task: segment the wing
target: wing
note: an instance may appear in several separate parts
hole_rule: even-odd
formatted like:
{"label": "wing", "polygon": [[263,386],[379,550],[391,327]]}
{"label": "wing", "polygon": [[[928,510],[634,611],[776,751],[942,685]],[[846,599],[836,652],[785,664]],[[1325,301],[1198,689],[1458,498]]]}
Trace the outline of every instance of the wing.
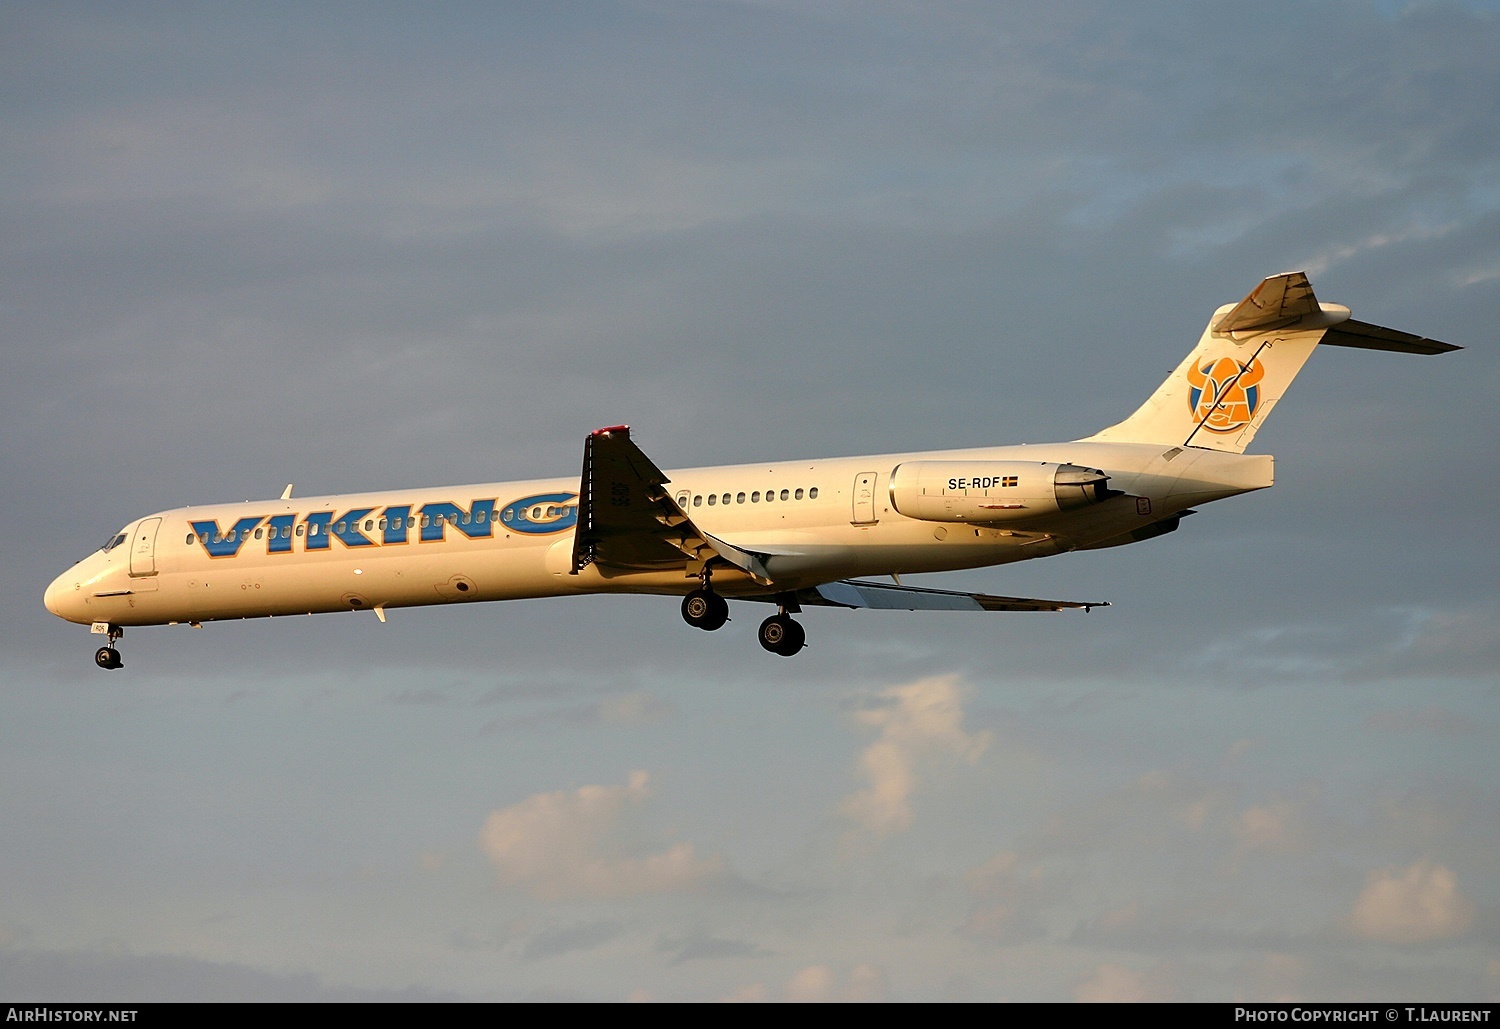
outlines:
{"label": "wing", "polygon": [[738,549],[701,531],[664,488],[670,480],[630,438],[628,425],[598,429],[586,438],[571,570],[573,574],[592,563],[607,569],[657,571],[682,567],[685,577],[697,575],[708,561],[718,558],[747,571],[758,581],[769,586],[770,580],[760,556]]}
{"label": "wing", "polygon": [[991,595],[921,588],[857,580],[842,580],[799,591],[798,598],[801,603],[812,605],[901,610],[1020,611],[1055,611],[1110,606],[1107,602],[1077,602],[995,596]]}

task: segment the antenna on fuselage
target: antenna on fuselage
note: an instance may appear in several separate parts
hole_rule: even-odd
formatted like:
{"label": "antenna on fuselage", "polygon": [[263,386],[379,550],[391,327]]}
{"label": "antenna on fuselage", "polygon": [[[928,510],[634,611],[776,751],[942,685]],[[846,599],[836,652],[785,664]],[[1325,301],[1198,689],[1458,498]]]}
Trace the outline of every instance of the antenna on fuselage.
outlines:
{"label": "antenna on fuselage", "polygon": [[281,495],[280,499],[287,500],[291,498],[294,484],[289,482]]}

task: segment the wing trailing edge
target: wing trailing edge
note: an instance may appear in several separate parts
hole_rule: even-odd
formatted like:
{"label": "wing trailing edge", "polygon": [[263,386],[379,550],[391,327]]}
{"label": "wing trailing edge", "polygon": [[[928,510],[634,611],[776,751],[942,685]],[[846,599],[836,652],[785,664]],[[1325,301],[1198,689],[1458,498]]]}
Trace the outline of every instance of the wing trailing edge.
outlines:
{"label": "wing trailing edge", "polygon": [[1007,612],[1058,611],[1111,606],[1106,602],[1077,602],[996,596],[986,594],[941,590],[856,580],[840,580],[798,592],[799,602],[812,605],[895,610],[939,610]]}

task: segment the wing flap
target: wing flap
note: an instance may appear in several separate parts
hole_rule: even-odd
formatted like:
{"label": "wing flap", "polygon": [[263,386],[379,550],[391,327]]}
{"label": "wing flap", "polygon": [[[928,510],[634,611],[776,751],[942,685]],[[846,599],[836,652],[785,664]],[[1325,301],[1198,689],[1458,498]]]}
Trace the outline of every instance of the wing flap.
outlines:
{"label": "wing flap", "polygon": [[1077,602],[995,596],[986,594],[931,589],[857,580],[841,580],[798,592],[799,601],[810,605],[895,610],[1001,611],[1008,612],[1057,611],[1109,606],[1108,602]]}

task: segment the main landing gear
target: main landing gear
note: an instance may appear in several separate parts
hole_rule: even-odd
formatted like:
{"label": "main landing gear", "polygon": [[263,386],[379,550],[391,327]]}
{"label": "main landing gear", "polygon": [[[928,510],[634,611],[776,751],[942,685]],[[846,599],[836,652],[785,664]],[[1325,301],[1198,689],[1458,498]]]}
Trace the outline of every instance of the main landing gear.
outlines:
{"label": "main landing gear", "polygon": [[712,631],[720,628],[728,621],[728,604],[722,597],[708,588],[701,588],[692,591],[684,597],[681,609],[684,620],[690,625],[706,631]]}
{"label": "main landing gear", "polygon": [[783,611],[764,620],[759,627],[758,635],[761,646],[766,650],[784,657],[795,656],[805,645],[805,632],[802,626],[783,610]]}
{"label": "main landing gear", "polygon": [[[799,610],[793,594],[778,595],[778,613],[766,619],[759,627],[758,638],[762,647],[769,652],[786,657],[793,656],[805,647],[805,630],[788,612]],[[681,607],[683,619],[690,625],[708,631],[719,630],[728,620],[728,602],[713,590],[706,571],[702,586],[684,596]]]}
{"label": "main landing gear", "polygon": [[110,625],[107,631],[108,644],[96,650],[95,659],[96,665],[102,669],[111,670],[120,668],[124,665],[121,656],[115,648],[115,643],[123,634],[123,629],[118,626]]}

